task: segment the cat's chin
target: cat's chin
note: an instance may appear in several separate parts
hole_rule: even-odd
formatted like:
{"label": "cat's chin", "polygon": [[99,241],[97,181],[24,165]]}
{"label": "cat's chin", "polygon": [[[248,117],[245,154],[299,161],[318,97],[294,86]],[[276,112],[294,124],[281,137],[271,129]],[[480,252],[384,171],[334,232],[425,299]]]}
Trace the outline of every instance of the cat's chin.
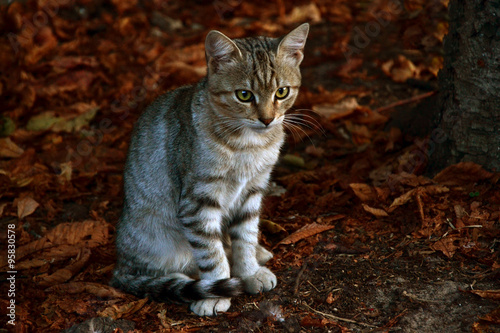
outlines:
{"label": "cat's chin", "polygon": [[267,126],[264,126],[260,124],[252,124],[246,127],[248,128],[254,132],[261,134],[265,134],[275,130],[281,126],[282,126],[282,123],[280,122],[275,121]]}

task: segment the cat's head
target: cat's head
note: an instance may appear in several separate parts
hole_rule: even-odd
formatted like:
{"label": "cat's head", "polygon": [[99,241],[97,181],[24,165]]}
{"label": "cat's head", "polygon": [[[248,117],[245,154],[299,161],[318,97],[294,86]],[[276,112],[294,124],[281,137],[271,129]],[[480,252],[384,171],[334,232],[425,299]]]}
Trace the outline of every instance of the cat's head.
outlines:
{"label": "cat's head", "polygon": [[208,72],[208,98],[214,110],[229,121],[233,121],[240,126],[253,129],[258,132],[264,132],[269,129],[282,124],[285,112],[292,107],[297,95],[301,82],[301,76],[299,66],[303,58],[303,52],[310,25],[306,23],[301,25],[283,37],[279,38],[255,37],[232,40],[218,31],[212,31],[207,35],[205,43]]}

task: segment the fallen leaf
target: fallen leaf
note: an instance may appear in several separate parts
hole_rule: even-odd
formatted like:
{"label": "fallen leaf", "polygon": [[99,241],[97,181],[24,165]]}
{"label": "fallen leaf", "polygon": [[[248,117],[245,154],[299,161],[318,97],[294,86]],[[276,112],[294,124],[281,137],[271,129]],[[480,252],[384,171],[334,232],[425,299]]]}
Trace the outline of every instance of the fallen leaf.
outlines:
{"label": "fallen leaf", "polygon": [[351,183],[353,184],[349,184],[349,185],[354,192],[357,197],[362,201],[372,201],[376,199],[376,195],[370,186],[366,184],[362,183]]}
{"label": "fallen leaf", "polygon": [[0,157],[9,158],[16,158],[20,156],[24,153],[24,150],[13,142],[10,138],[1,138],[0,141]]}
{"label": "fallen leaf", "polygon": [[453,257],[453,256],[457,250],[460,246],[455,244],[457,241],[460,242],[460,237],[449,237],[441,239],[430,245],[430,249],[441,252],[449,258]]}
{"label": "fallen leaf", "polygon": [[77,70],[79,71],[69,72],[62,75],[57,79],[55,83],[51,84],[46,84],[46,82],[42,82],[37,85],[37,95],[44,97],[50,97],[54,96],[63,92],[67,92],[71,91],[80,90],[84,91],[88,89],[93,81],[97,75],[92,72],[88,70]]}
{"label": "fallen leaf", "polygon": [[83,268],[90,258],[91,251],[87,248],[82,248],[79,253],[76,259],[69,265],[50,274],[45,273],[38,275],[33,278],[34,282],[43,287],[53,286],[67,281],[70,279]]}
{"label": "fallen leaf", "polygon": [[472,293],[477,295],[483,298],[486,298],[496,300],[500,300],[500,290],[470,290],[469,293]]}
{"label": "fallen leaf", "polygon": [[424,192],[427,194],[431,195],[440,194],[444,193],[449,192],[449,188],[445,186],[437,185],[428,185],[430,186],[421,187],[420,186],[419,191]]}
{"label": "fallen leaf", "polygon": [[371,207],[365,204],[362,204],[364,210],[378,217],[385,217],[389,216],[387,212],[386,211],[382,209],[376,208]]}
{"label": "fallen leaf", "polygon": [[284,244],[292,244],[297,242],[301,240],[312,236],[319,233],[335,228],[335,226],[323,225],[313,222],[313,223],[306,225],[292,234],[287,237],[278,243],[277,245]]}
{"label": "fallen leaf", "polygon": [[411,78],[419,78],[420,74],[420,70],[413,62],[402,55],[399,55],[396,60],[392,59],[382,64],[381,68],[384,73],[388,76],[392,78],[396,82],[405,82]]}
{"label": "fallen leaf", "polygon": [[45,290],[47,292],[53,292],[73,294],[88,293],[92,294],[98,297],[105,298],[124,298],[128,295],[110,286],[92,282],[71,282],[68,283],[57,285],[50,287]]}
{"label": "fallen leaf", "polygon": [[17,214],[20,220],[27,216],[32,214],[36,210],[39,205],[40,204],[33,199],[29,197],[24,197],[26,198],[18,199],[17,202]]}
{"label": "fallen leaf", "polygon": [[294,166],[302,168],[305,166],[305,162],[303,158],[302,157],[290,154],[286,154],[281,158],[284,163]]}
{"label": "fallen leaf", "polygon": [[312,108],[315,112],[329,119],[330,120],[334,120],[342,118],[352,114],[359,106],[359,105],[355,97],[349,97],[333,105],[329,104],[318,105],[314,105]]}
{"label": "fallen leaf", "polygon": [[[89,107],[81,114],[73,114],[69,116],[58,116],[56,112],[52,111],[48,111],[32,117],[27,123],[26,128],[31,131],[41,131],[50,129],[55,132],[66,132],[68,133],[78,131],[83,127],[88,125],[95,116],[100,107],[94,105]],[[81,110],[82,106],[77,104],[78,109],[75,110]]]}
{"label": "fallen leaf", "polygon": [[500,324],[500,307],[497,307],[497,308],[489,313],[482,317],[480,317],[480,320],[495,324]]}
{"label": "fallen leaf", "polygon": [[[16,259],[18,261],[27,255],[34,253],[46,248],[65,244],[91,248],[101,245],[109,243],[111,237],[110,233],[111,225],[102,221],[98,221],[86,220],[88,221],[69,223],[62,223],[49,231],[44,237],[32,242],[18,248],[16,254]],[[7,265],[6,256],[0,256],[0,267]]]}
{"label": "fallen leaf", "polygon": [[399,206],[406,204],[413,196],[416,190],[417,189],[413,189],[405,193],[399,197],[395,199],[388,209],[389,212],[391,212]]}
{"label": "fallen leaf", "polygon": [[[7,137],[14,132],[16,127],[14,122],[11,118],[3,116],[0,116],[0,137]],[[1,90],[0,88],[0,95],[2,95]]]}
{"label": "fallen leaf", "polygon": [[294,6],[291,12],[283,19],[283,23],[290,25],[291,24],[295,24],[305,22],[307,21],[312,23],[316,23],[321,21],[321,12],[314,2],[309,4],[300,6]]}
{"label": "fallen leaf", "polygon": [[73,245],[60,245],[46,249],[36,256],[37,257],[30,260],[23,260],[16,262],[16,268],[18,271],[42,266],[50,262],[51,264],[58,261],[65,260],[72,257],[76,256],[80,251],[82,249]]}
{"label": "fallen leaf", "polygon": [[114,319],[118,319],[124,316],[132,314],[136,312],[142,308],[148,301],[148,297],[140,300],[130,302],[120,306],[116,305],[110,306],[103,310],[98,312],[98,315],[104,317],[110,317]]}
{"label": "fallen leaf", "polygon": [[481,166],[472,162],[462,162],[457,164],[450,166],[446,168],[436,175],[433,179],[436,182],[442,185],[455,186],[463,186],[472,183],[492,178],[494,174],[486,170]]}
{"label": "fallen leaf", "polygon": [[260,226],[268,232],[272,234],[280,233],[281,232],[285,232],[286,234],[286,230],[280,225],[276,223],[269,220],[264,219],[260,219]]}

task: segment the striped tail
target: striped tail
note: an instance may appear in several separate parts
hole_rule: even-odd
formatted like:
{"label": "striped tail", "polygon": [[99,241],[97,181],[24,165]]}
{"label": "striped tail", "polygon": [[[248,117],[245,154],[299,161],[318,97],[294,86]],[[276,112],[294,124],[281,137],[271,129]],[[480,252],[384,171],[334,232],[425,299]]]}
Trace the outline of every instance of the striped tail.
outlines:
{"label": "striped tail", "polygon": [[210,298],[233,297],[239,295],[242,291],[242,281],[238,278],[231,278],[216,280],[195,280],[181,273],[174,273],[158,277],[140,275],[122,274],[115,272],[110,284],[116,288],[139,297],[147,297],[153,300],[161,302],[190,303],[204,299]]}

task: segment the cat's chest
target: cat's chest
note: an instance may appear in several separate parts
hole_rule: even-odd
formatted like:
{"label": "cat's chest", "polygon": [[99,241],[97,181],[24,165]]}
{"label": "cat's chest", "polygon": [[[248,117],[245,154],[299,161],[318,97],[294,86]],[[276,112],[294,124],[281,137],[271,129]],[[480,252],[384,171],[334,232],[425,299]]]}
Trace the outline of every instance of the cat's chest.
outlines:
{"label": "cat's chest", "polygon": [[223,155],[221,157],[218,164],[220,170],[229,177],[239,179],[242,181],[246,181],[257,177],[260,173],[268,171],[277,161],[279,153],[279,149],[268,148],[268,149],[251,150],[247,151],[242,151],[235,153]]}

